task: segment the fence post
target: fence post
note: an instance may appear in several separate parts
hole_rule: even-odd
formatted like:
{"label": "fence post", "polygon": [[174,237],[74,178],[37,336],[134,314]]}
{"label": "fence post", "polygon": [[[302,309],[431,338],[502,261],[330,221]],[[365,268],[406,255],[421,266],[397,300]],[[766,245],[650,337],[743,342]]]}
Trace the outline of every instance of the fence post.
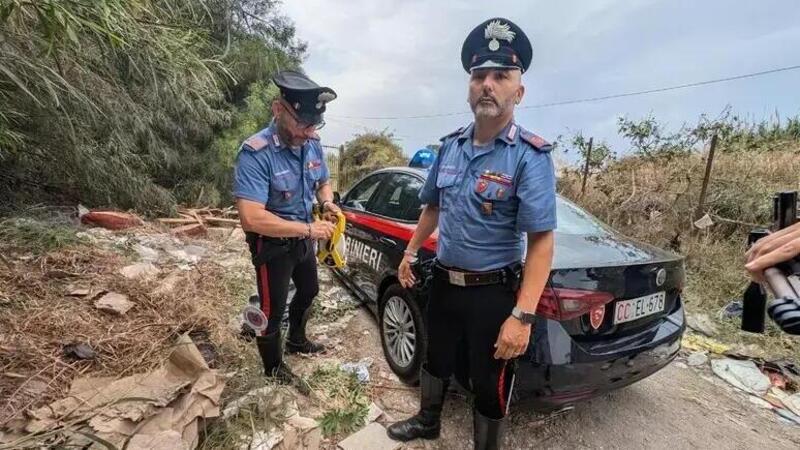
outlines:
{"label": "fence post", "polygon": [[593,137],[590,137],[586,154],[586,159],[583,174],[582,186],[581,191],[581,196],[585,195],[586,186],[588,175],[591,158],[592,149],[593,145]]}
{"label": "fence post", "polygon": [[713,134],[711,138],[709,153],[707,159],[704,177],[701,189],[699,201],[695,214],[694,220],[698,220],[703,212],[705,198],[710,177],[717,141],[717,134]]}

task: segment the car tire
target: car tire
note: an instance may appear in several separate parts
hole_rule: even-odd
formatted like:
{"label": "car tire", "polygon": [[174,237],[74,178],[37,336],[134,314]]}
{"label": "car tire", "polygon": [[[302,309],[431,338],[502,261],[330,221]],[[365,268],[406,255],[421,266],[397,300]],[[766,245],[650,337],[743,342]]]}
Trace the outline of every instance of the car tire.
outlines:
{"label": "car tire", "polygon": [[381,299],[379,310],[379,320],[381,339],[384,355],[393,372],[405,383],[413,385],[419,381],[419,372],[427,350],[427,335],[422,310],[410,293],[399,285],[392,285],[386,290]]}

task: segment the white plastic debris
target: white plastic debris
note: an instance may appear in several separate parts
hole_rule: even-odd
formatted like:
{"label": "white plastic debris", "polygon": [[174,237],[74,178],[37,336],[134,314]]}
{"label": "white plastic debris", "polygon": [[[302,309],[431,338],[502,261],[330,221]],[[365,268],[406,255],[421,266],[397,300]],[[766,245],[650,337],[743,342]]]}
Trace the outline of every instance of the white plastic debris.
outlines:
{"label": "white plastic debris", "polygon": [[365,383],[369,382],[370,376],[369,372],[369,368],[372,363],[372,358],[365,358],[355,363],[343,363],[340,365],[340,369],[345,372],[355,374],[357,378],[360,383]]}
{"label": "white plastic debris", "polygon": [[707,214],[706,213],[703,217],[694,222],[694,226],[699,229],[705,229],[714,225],[714,223],[711,217]]}
{"label": "white plastic debris", "polygon": [[769,378],[761,372],[754,362],[749,360],[735,360],[727,358],[723,359],[716,359],[711,361],[712,370],[715,374],[735,387],[739,389],[759,396],[763,396],[767,392],[771,386]]}

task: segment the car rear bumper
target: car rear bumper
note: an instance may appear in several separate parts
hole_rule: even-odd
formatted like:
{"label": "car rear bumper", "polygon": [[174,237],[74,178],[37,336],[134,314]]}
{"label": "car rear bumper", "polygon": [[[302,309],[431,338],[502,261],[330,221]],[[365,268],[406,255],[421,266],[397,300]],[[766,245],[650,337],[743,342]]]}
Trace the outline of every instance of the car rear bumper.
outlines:
{"label": "car rear bumper", "polygon": [[526,355],[527,359],[519,359],[518,363],[512,401],[513,406],[529,406],[542,411],[564,408],[580,400],[587,399],[631,384],[656,372],[671,362],[678,353],[685,326],[684,309],[680,298],[671,313],[649,327],[619,339],[594,343],[578,343],[567,334],[558,322],[548,320],[538,325],[534,338],[534,345]]}

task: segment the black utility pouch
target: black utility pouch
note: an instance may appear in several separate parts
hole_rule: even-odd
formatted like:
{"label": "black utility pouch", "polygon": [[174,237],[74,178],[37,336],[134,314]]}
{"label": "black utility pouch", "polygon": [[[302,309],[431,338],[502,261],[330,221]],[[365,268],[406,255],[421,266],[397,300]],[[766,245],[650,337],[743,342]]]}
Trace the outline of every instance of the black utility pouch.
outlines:
{"label": "black utility pouch", "polygon": [[277,257],[283,255],[288,254],[292,246],[292,241],[284,239],[264,237],[257,234],[247,232],[246,238],[251,254],[251,259],[254,266],[257,267],[268,262]]}

